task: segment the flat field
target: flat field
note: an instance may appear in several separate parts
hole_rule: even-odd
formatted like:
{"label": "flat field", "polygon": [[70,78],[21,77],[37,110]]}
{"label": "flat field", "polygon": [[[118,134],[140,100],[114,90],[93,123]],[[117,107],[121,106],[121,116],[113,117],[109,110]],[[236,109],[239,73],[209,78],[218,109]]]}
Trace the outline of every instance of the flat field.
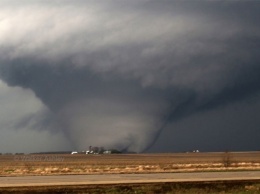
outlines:
{"label": "flat field", "polygon": [[13,176],[36,175],[47,175],[70,174],[94,174],[117,173],[145,173],[168,172],[182,172],[203,171],[250,170],[260,170],[260,152],[220,152],[216,153],[180,153],[158,154],[115,154],[91,155],[77,154],[73,155],[67,154],[39,154],[35,155],[31,154],[25,155],[0,155],[0,176]]}

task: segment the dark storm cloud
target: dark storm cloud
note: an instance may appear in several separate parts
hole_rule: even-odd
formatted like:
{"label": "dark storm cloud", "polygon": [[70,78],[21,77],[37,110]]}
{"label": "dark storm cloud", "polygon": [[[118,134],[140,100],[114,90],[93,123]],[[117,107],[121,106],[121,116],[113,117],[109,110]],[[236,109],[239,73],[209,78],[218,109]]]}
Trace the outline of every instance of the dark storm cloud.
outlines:
{"label": "dark storm cloud", "polygon": [[137,1],[126,2],[114,0],[105,2],[87,1],[53,1],[49,2],[43,1],[14,1],[10,4],[4,1],[1,4],[0,23],[2,27],[0,34],[1,48],[1,59],[0,72],[1,78],[11,86],[18,86],[31,89],[36,95],[49,109],[56,127],[60,127],[71,141],[80,148],[86,147],[86,141],[90,144],[96,143],[108,146],[117,146],[117,148],[141,151],[152,146],[160,133],[168,124],[199,112],[204,112],[244,100],[258,94],[260,87],[260,60],[259,51],[260,45],[259,8],[260,4],[256,1]]}
{"label": "dark storm cloud", "polygon": [[[54,67],[46,63],[42,64],[31,59],[23,59],[26,65],[21,65],[20,60],[11,63],[1,67],[1,77],[12,86],[18,85],[22,87],[32,89],[35,93],[52,112],[51,116],[40,115],[42,118],[38,121],[42,126],[37,126],[37,122],[33,123],[36,129],[44,128],[54,130],[58,127],[62,128],[70,140],[71,133],[76,132],[66,125],[79,117],[92,117],[89,115],[95,115],[91,122],[97,120],[92,131],[97,134],[102,129],[98,129],[106,117],[113,116],[112,120],[108,122],[117,129],[111,128],[112,132],[111,140],[115,141],[113,136],[118,130],[123,131],[117,127],[127,128],[130,133],[136,130],[144,130],[146,134],[142,135],[149,137],[149,131],[145,130],[146,126],[141,123],[147,120],[146,115],[150,115],[147,122],[152,118],[153,127],[149,124],[149,130],[155,130],[162,116],[161,109],[164,109],[166,96],[159,88],[143,88],[135,81],[130,81],[114,77],[103,77],[92,73],[88,68],[84,67],[73,69],[69,65],[65,65],[66,61],[60,67]],[[22,127],[40,117],[30,116],[18,122],[16,125]],[[123,132],[126,133],[130,142],[125,145],[124,139],[121,147],[125,148],[133,141],[131,135],[129,136],[128,132]],[[84,129],[89,127],[89,122],[81,124]],[[138,124],[138,120],[142,120],[140,124],[142,128],[135,129]],[[143,141],[147,141],[141,134],[143,132],[135,131],[142,137]],[[45,122],[51,122],[55,122],[54,126]],[[110,122],[119,123],[115,126]],[[133,125],[131,130],[127,125]],[[102,126],[105,129],[110,126]],[[59,122],[59,126],[57,126],[56,122]],[[127,118],[121,118],[122,115]],[[86,130],[87,133],[92,130]],[[79,128],[74,126],[73,128]],[[104,142],[98,142],[101,144]],[[50,128],[52,126],[54,129]]]}

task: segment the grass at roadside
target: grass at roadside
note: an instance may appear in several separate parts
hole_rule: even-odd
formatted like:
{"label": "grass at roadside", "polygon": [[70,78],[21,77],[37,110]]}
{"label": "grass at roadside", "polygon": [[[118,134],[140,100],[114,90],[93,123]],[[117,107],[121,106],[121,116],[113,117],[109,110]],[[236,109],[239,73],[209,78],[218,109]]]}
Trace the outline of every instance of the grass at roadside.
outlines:
{"label": "grass at roadside", "polygon": [[92,186],[94,185],[82,186],[73,186],[39,187],[34,187],[12,188],[0,188],[0,193],[16,193],[20,194],[35,193],[61,193],[100,194],[100,193],[105,194],[162,194],[160,193],[167,194],[223,194],[255,194],[260,193],[260,183],[251,181],[229,181],[221,182],[210,182],[180,183],[164,183],[142,184],[131,184],[109,185],[100,185]]}

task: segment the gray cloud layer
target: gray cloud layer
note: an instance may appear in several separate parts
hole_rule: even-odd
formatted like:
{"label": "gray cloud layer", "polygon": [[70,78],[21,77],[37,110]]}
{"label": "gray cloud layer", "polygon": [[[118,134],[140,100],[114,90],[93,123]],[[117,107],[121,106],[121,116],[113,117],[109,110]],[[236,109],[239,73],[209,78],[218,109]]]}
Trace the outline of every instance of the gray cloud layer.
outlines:
{"label": "gray cloud layer", "polygon": [[38,124],[33,128],[45,128],[51,131],[59,129],[63,131],[66,136],[74,146],[82,149],[90,145],[96,144],[130,150],[141,151],[150,147],[155,142],[161,131],[171,123],[195,114],[211,110],[237,102],[243,101],[259,93],[260,78],[259,53],[260,44],[259,9],[260,3],[256,1],[156,1],[151,0],[130,2],[113,0],[103,2],[91,1],[28,1],[0,1],[0,49],[1,53],[0,78],[10,85],[31,89],[49,110],[39,121],[33,116],[26,120],[36,120]]}

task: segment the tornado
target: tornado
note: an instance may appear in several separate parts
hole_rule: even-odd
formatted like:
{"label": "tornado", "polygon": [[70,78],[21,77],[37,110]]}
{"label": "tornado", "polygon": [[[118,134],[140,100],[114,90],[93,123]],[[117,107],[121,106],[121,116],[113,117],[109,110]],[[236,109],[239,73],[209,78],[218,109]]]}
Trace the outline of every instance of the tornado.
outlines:
{"label": "tornado", "polygon": [[[91,145],[128,151],[143,152],[148,151],[157,141],[161,134],[168,126],[198,114],[209,112],[254,98],[259,99],[260,79],[260,58],[259,54],[260,38],[259,11],[260,3],[256,1],[245,2],[241,1],[198,1],[194,2],[178,1],[165,1],[161,2],[152,0],[134,1],[129,2],[112,0],[101,2],[89,0],[64,1],[56,0],[33,1],[27,0],[8,1],[0,1],[0,79],[2,80],[0,90],[0,104],[12,103],[10,96],[18,96],[12,102],[21,103],[20,108],[7,108],[10,113],[1,112],[0,126],[4,126],[2,133],[19,130],[19,127],[33,131],[46,131],[51,134],[62,134],[71,149],[84,150]],[[9,119],[14,112],[18,117]]]}

